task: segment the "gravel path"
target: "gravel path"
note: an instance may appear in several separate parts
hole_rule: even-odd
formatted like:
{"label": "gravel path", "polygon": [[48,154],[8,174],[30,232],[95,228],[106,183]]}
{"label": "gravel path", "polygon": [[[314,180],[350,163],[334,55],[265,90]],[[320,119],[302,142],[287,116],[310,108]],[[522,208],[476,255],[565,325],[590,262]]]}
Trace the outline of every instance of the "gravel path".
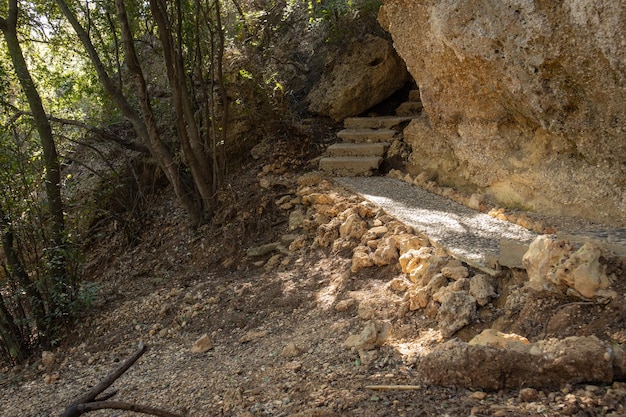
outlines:
{"label": "gravel path", "polygon": [[497,219],[466,207],[446,198],[431,193],[421,188],[402,181],[386,177],[343,177],[334,179],[340,184],[382,208],[389,214],[427,236],[434,245],[442,247],[455,256],[471,265],[493,274],[502,250],[501,241],[522,247],[527,245],[538,235],[516,224]]}

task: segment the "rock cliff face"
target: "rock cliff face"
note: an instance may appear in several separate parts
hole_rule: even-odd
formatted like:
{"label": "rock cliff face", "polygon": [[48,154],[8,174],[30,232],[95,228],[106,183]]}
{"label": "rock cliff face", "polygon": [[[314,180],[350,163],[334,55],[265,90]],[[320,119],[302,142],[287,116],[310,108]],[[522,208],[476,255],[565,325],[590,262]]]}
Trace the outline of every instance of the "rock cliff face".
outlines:
{"label": "rock cliff face", "polygon": [[545,0],[385,0],[378,20],[392,34],[395,47],[420,88],[425,114],[406,129],[405,138],[413,148],[410,170],[436,176],[440,182],[484,192],[503,205],[526,208],[549,214],[578,216],[620,226],[626,226],[626,32],[626,0],[573,0],[565,2]]}

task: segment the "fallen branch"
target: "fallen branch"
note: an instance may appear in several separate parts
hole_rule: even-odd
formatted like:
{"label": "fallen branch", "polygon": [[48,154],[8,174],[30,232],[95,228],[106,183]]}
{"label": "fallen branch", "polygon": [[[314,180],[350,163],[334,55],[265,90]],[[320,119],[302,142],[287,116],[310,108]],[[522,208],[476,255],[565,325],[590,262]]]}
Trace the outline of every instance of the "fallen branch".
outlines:
{"label": "fallen branch", "polygon": [[411,390],[421,390],[422,388],[421,386],[417,385],[369,385],[371,386],[366,386],[367,389],[376,390],[400,390],[404,391]]}
{"label": "fallen branch", "polygon": [[76,407],[80,414],[102,409],[113,409],[124,410],[153,415],[159,417],[181,417],[179,414],[171,413],[167,411],[147,406],[117,401],[98,401],[85,404],[80,404]]}
{"label": "fallen branch", "polygon": [[182,417],[181,415],[172,413],[167,411],[151,407],[118,401],[106,401],[116,394],[116,392],[106,394],[99,398],[97,397],[102,393],[133,365],[147,350],[147,346],[141,342],[138,349],[116,369],[98,384],[74,401],[59,417],[78,417],[89,412],[101,409],[118,409],[131,411],[154,415],[158,417]]}

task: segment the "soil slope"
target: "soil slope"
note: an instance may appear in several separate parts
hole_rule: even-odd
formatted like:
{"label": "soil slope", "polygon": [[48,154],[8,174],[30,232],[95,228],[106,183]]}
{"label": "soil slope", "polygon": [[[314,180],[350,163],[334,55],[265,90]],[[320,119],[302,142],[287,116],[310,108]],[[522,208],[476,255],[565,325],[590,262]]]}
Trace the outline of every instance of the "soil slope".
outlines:
{"label": "soil slope", "polygon": [[[278,155],[272,163],[248,165],[219,198],[229,210],[220,212],[213,224],[193,231],[171,193],[156,195],[146,215],[146,226],[134,247],[122,246],[122,235],[111,224],[108,236],[94,245],[86,273],[87,280],[99,289],[94,304],[54,353],[54,363],[44,366],[38,357],[23,367],[0,374],[0,416],[57,416],[76,397],[98,382],[136,349],[139,340],[149,345],[149,351],[112,386],[118,392],[115,399],[145,404],[192,416],[329,416],[336,415],[373,416],[492,415],[497,416],[626,415],[626,382],[615,382],[608,386],[567,384],[540,390],[521,388],[490,393],[463,387],[444,387],[427,384],[416,371],[421,358],[444,340],[432,311],[409,311],[401,284],[406,278],[397,263],[351,272],[352,246],[348,241],[323,247],[313,243],[317,232],[294,230],[293,213],[299,191],[306,187],[317,195],[333,195],[328,209],[340,211],[360,206],[373,211],[373,219],[390,228],[403,226],[325,178],[300,174],[289,156]],[[483,308],[474,322],[453,336],[466,340],[497,319],[508,322],[508,328],[533,340],[591,334],[614,343],[626,343],[624,306],[573,302],[569,300],[534,296],[526,298],[518,311],[504,311],[503,302],[495,300]],[[392,333],[382,346],[363,354],[341,346],[351,334],[360,334],[369,319],[383,320],[392,324]],[[523,271],[510,271],[502,276],[499,289],[502,300],[526,281]],[[284,248],[260,254],[248,251],[295,233],[303,238],[288,238]],[[210,337],[214,347],[204,353],[191,353],[191,346],[205,333]],[[412,390],[372,390],[373,385],[411,385]],[[129,416],[133,413],[109,410],[88,414],[95,416]]]}

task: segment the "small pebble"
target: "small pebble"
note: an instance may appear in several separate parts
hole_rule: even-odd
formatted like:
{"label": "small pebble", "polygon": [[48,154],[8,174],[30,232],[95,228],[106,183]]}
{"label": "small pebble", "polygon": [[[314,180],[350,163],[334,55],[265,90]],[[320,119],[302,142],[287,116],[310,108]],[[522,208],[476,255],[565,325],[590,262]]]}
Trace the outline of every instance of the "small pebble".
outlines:
{"label": "small pebble", "polygon": [[520,401],[529,402],[536,400],[538,396],[538,392],[536,389],[532,388],[522,388],[520,391],[519,395],[519,399]]}
{"label": "small pebble", "polygon": [[487,393],[480,391],[476,391],[471,394],[471,398],[479,400],[483,400],[487,397]]}

